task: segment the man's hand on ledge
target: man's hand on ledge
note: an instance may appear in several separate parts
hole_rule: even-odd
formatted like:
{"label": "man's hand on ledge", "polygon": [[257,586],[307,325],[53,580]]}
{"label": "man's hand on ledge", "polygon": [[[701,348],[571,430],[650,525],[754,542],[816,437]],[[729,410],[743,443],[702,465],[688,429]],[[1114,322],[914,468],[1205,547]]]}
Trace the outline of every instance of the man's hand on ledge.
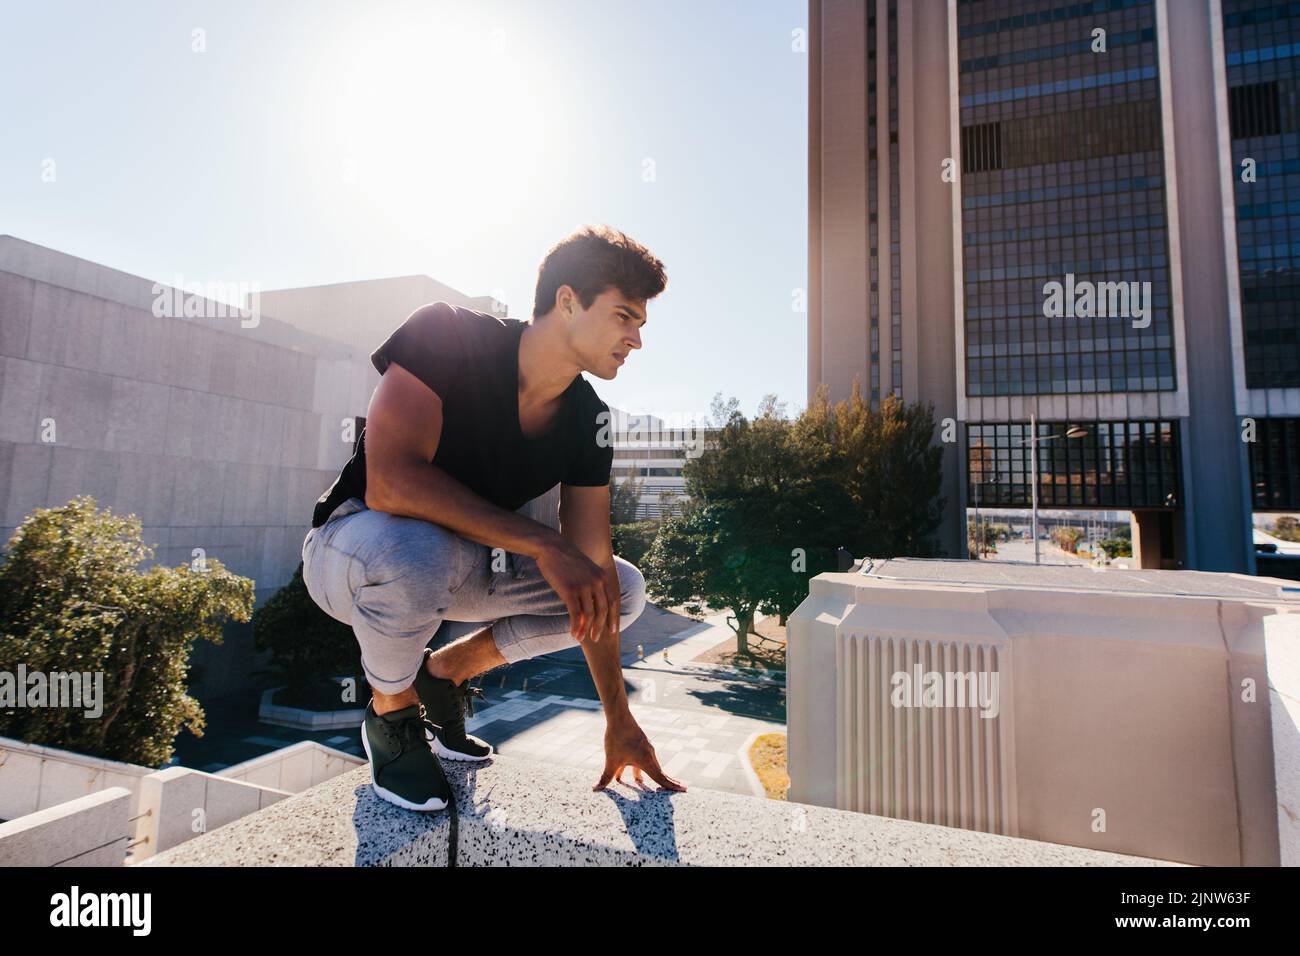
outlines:
{"label": "man's hand on ledge", "polygon": [[621,775],[626,767],[631,766],[634,771],[634,783],[644,789],[643,770],[663,789],[683,791],[687,789],[684,784],[666,775],[660,766],[652,746],[634,718],[629,713],[619,718],[607,721],[605,734],[606,763],[599,782],[593,787],[593,791],[601,790],[614,780],[624,784]]}

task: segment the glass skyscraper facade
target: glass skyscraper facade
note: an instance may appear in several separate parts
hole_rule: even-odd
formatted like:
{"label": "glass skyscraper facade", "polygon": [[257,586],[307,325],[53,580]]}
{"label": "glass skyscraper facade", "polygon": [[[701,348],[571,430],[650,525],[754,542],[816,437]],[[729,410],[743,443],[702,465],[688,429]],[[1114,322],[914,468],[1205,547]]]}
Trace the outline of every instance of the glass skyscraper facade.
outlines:
{"label": "glass skyscraper facade", "polygon": [[1300,264],[1300,144],[1297,126],[1297,68],[1300,64],[1300,2],[1280,3],[1263,0],[1223,0],[1224,40],[1230,119],[1247,387],[1252,388],[1300,387],[1300,335],[1296,324],[1300,293],[1297,269]]}
{"label": "glass skyscraper facade", "polygon": [[[1069,4],[1043,0],[971,0],[957,4],[966,394],[969,398],[1171,391],[1177,389],[1170,283],[1158,60],[1154,0],[1098,0]],[[1167,473],[1161,463],[1177,459],[1177,431],[1168,421],[1082,422],[1089,436],[1044,448],[1040,501],[1115,507],[1164,506],[1177,500],[1177,470]],[[990,476],[994,487],[981,489],[980,499],[1018,507],[1030,501],[1027,446],[1023,456],[1013,454]],[[972,498],[983,448],[1009,430],[1028,432],[1028,422],[967,429]],[[1061,284],[1061,314],[1045,315],[1050,283]],[[1093,304],[1080,297],[1077,310],[1062,300],[1088,285]]]}
{"label": "glass skyscraper facade", "polygon": [[[971,396],[1115,392],[1176,389],[1171,323],[1158,71],[1152,0],[1102,0],[1066,5],[1030,0],[984,0],[959,6],[959,36],[967,394]],[[1150,324],[1143,328],[1117,317],[1044,317],[1044,284],[1065,281],[1068,273],[1081,282],[1151,282]],[[1105,30],[1106,52],[1092,52],[1096,29]]]}
{"label": "glass skyscraper facade", "polygon": [[[1224,56],[1228,95],[1246,385],[1251,389],[1300,388],[1300,272],[1300,126],[1297,122],[1297,69],[1300,65],[1300,2],[1279,3],[1274,0],[1223,0]],[[1258,510],[1300,510],[1300,418],[1272,417],[1257,420],[1255,440],[1249,444],[1253,506]]]}

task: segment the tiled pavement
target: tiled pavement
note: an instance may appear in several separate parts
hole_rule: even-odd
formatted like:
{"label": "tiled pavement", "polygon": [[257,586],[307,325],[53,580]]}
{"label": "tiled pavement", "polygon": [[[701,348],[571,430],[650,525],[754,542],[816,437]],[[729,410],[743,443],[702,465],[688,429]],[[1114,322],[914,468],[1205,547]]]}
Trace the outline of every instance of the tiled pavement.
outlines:
{"label": "tiled pavement", "polygon": [[[604,765],[603,739],[605,724],[599,701],[514,691],[505,692],[498,702],[467,720],[467,729],[493,744],[503,754],[590,768],[594,786]],[[710,713],[699,709],[683,710],[632,702],[631,711],[652,744],[665,772],[687,785],[744,793],[753,793],[738,756],[742,744],[756,731],[785,732],[783,725],[722,712]],[[632,772],[626,771],[623,780],[632,782]]]}
{"label": "tiled pavement", "polygon": [[[487,741],[503,754],[591,769],[594,786],[604,765],[604,717],[599,700],[514,690],[500,692],[487,688],[489,703],[477,705],[475,715],[466,719],[467,730]],[[630,705],[634,716],[652,744],[665,772],[688,785],[748,794],[753,792],[739,758],[740,747],[755,732],[786,732],[783,724],[696,707],[685,710],[634,701]],[[267,752],[308,738],[359,757],[364,757],[358,733],[339,730],[312,734],[258,723],[256,732],[231,740],[229,746]],[[196,769],[215,773],[232,764],[233,760],[206,763]],[[623,779],[630,784],[633,776],[628,770]]]}

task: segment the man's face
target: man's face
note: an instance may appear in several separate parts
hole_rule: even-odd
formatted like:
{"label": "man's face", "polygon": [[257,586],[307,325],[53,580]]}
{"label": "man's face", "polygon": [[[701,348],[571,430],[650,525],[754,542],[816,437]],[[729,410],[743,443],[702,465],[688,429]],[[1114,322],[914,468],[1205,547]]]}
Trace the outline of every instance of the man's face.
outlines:
{"label": "man's face", "polygon": [[590,308],[584,310],[575,292],[567,300],[572,306],[572,315],[569,325],[569,343],[580,358],[583,369],[602,379],[612,380],[632,350],[641,348],[640,328],[646,321],[646,301],[627,299],[616,287],[612,286],[595,298]]}

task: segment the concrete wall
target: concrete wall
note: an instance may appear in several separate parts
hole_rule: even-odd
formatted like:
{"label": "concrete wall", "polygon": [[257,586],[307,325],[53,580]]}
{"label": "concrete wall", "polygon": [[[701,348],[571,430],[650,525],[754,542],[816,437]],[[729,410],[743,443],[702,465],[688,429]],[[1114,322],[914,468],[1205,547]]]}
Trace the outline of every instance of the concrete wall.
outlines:
{"label": "concrete wall", "polygon": [[112,787],[5,823],[0,823],[0,867],[33,866],[74,866],[107,867],[123,866],[127,856],[129,839],[129,817],[135,801],[129,791],[119,787]]}
{"label": "concrete wall", "polygon": [[[906,400],[932,403],[939,439],[944,418],[959,418],[956,370],[958,360],[952,322],[954,311],[954,231],[952,196],[958,185],[941,181],[940,173],[944,160],[955,155],[950,139],[949,89],[950,71],[946,6],[940,3],[899,3],[898,21],[900,189],[903,361],[903,395]],[[939,555],[955,558],[967,556],[962,504],[965,500],[964,447],[959,433],[956,441],[944,444],[942,495],[947,501],[938,535]]]}
{"label": "concrete wall", "polygon": [[[878,579],[858,574],[821,574],[789,621],[788,702],[790,800],[1202,865],[1275,865],[1279,862],[1278,800],[1268,702],[1263,623],[1273,615],[1298,616],[1282,602],[1183,596],[1162,584],[1163,593],[1142,593],[1135,572],[1119,572],[1124,588],[1108,591],[1103,585],[1014,587]],[[999,711],[984,719],[961,707],[901,708],[891,697],[893,675],[924,661],[922,672],[979,670],[999,676]],[[1208,575],[1176,574],[1188,592],[1204,589]],[[982,662],[983,667],[945,666],[948,661]],[[1215,586],[1235,588],[1231,578]]]}
{"label": "concrete wall", "polygon": [[[133,808],[140,791],[141,781],[154,771],[147,767],[85,755],[16,740],[0,737],[0,820],[13,820],[112,788],[124,790],[131,795]],[[143,835],[143,829],[138,821],[129,827],[132,841]]]}
{"label": "concrete wall", "polygon": [[144,833],[132,856],[132,862],[137,862],[256,812],[290,796],[290,792],[205,773],[182,767],[171,767],[144,778],[139,798],[139,812]]}
{"label": "concrete wall", "polygon": [[1169,41],[1168,75],[1162,83],[1167,89],[1167,155],[1174,172],[1167,187],[1171,200],[1177,199],[1178,242],[1170,241],[1171,254],[1181,253],[1180,269],[1171,272],[1171,279],[1181,279],[1181,289],[1171,290],[1180,301],[1185,330],[1182,373],[1187,379],[1189,415],[1181,427],[1184,497],[1182,504],[1187,566],[1209,571],[1254,571],[1247,453],[1234,415],[1235,381],[1227,279],[1230,267],[1224,237],[1224,208],[1236,206],[1234,196],[1223,194],[1217,127],[1228,122],[1226,115],[1215,113],[1216,75],[1212,34],[1222,23],[1216,3],[1162,0]]}
{"label": "concrete wall", "polygon": [[219,771],[218,777],[293,793],[303,791],[366,761],[344,752],[310,741],[303,741]]}
{"label": "concrete wall", "polygon": [[[848,398],[855,376],[865,397],[869,397],[869,281],[867,159],[866,151],[867,119],[867,42],[865,5],[857,0],[811,0],[809,11],[811,27],[810,57],[809,308],[809,400],[820,382],[829,383],[832,403]],[[882,280],[881,355],[887,355],[888,296]]]}
{"label": "concrete wall", "polygon": [[[430,302],[441,301],[493,314],[506,315],[506,306],[487,296],[471,297],[427,276],[416,275],[300,288],[263,291],[260,295],[261,307],[265,312],[302,329],[347,344],[368,356],[415,309]],[[523,311],[530,315],[531,307]]]}

